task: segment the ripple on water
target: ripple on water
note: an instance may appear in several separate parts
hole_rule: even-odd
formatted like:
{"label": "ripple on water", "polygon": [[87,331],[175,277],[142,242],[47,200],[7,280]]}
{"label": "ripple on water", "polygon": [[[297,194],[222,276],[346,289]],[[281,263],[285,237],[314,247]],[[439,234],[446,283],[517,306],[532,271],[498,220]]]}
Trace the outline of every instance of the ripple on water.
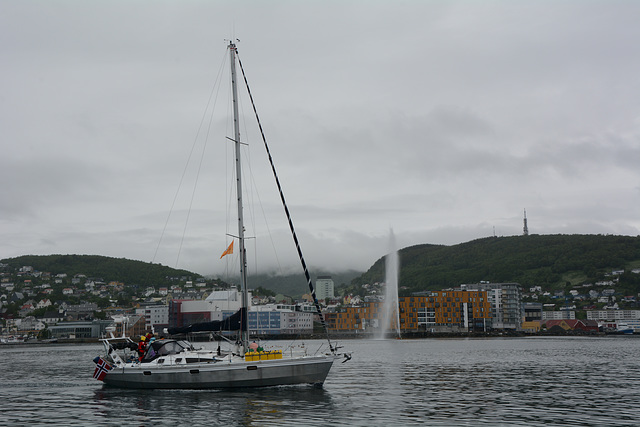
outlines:
{"label": "ripple on water", "polygon": [[353,341],[340,342],[354,355],[350,362],[335,364],[323,389],[303,386],[231,391],[205,390],[201,391],[167,390],[152,391],[105,388],[91,377],[94,366],[91,359],[101,352],[99,345],[22,347],[0,347],[0,424],[11,425],[246,425],[254,426],[275,425],[452,425],[636,425],[640,415],[637,404],[640,393],[640,373],[636,368],[640,339],[599,338],[595,339],[516,338],[512,339],[452,339]]}

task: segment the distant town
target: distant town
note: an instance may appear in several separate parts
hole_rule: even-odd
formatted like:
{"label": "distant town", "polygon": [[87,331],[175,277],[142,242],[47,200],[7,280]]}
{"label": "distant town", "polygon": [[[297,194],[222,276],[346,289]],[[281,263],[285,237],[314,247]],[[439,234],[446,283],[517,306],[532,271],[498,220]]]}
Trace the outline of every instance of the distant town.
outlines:
{"label": "distant town", "polygon": [[[318,276],[315,281],[316,296],[321,304],[323,316],[330,333],[344,336],[377,335],[384,331],[406,335],[511,333],[526,334],[553,333],[610,333],[627,334],[640,333],[640,309],[637,295],[622,295],[616,292],[617,279],[624,271],[619,270],[608,273],[605,281],[582,285],[568,291],[548,292],[538,285],[524,289],[519,283],[498,283],[480,282],[437,291],[425,291],[398,298],[397,304],[393,304],[392,315],[385,321],[385,283],[364,284],[363,295],[335,295],[336,289],[331,276]],[[137,287],[104,278],[79,274],[69,277],[64,273],[36,271],[31,265],[13,269],[8,264],[0,264],[0,342],[5,343],[49,340],[93,340],[110,333],[140,335],[150,331],[161,334],[167,327],[178,327],[200,322],[224,319],[239,310],[241,297],[236,287],[210,280],[185,276],[166,278],[173,285]],[[308,294],[297,300],[258,288],[251,292],[248,325],[251,334],[261,336],[312,335],[322,331],[312,298]],[[640,268],[630,272],[640,275]]]}

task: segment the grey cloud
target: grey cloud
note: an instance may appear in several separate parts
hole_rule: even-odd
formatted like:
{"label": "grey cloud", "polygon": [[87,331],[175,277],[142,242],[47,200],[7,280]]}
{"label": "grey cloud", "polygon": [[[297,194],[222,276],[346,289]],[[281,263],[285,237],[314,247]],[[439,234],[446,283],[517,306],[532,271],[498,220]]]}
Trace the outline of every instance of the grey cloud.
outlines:
{"label": "grey cloud", "polygon": [[[530,213],[530,228],[536,232],[619,233],[637,235],[640,228],[638,199],[640,54],[640,27],[635,22],[640,5],[623,1],[566,2],[550,4],[498,1],[485,4],[465,2],[335,3],[282,2],[216,3],[82,3],[61,0],[47,3],[4,2],[0,7],[0,35],[7,41],[0,82],[0,179],[0,237],[4,243],[0,258],[32,252],[97,253],[151,261],[213,85],[225,54],[225,39],[240,37],[239,49],[289,203],[311,264],[330,268],[365,268],[387,251],[388,231],[393,227],[399,246],[422,243],[452,244],[480,237],[521,233],[523,207]],[[216,259],[234,225],[222,211],[229,203],[229,181],[225,177],[227,123],[214,118],[201,172],[178,265],[206,273],[228,268]],[[175,264],[203,146],[198,140],[156,262]],[[259,226],[261,212],[281,214],[271,178],[262,178],[264,154],[258,135],[243,129],[254,184],[262,192],[248,216]],[[268,224],[275,236],[272,245],[263,230],[255,230],[259,270],[296,265],[295,252],[287,248],[278,259],[266,253],[270,246],[290,246],[286,223],[277,218]],[[220,93],[216,107],[224,112],[228,100]],[[251,117],[250,105],[243,103],[242,112]],[[209,131],[207,115],[200,137]]]}

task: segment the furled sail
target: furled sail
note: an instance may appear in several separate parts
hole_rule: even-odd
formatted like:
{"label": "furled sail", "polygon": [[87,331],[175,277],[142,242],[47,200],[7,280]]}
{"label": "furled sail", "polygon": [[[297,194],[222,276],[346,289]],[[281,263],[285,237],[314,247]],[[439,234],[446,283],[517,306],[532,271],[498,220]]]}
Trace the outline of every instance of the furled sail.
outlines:
{"label": "furled sail", "polygon": [[186,334],[195,332],[224,331],[230,331],[247,330],[247,322],[246,309],[242,308],[232,315],[222,320],[218,321],[202,322],[183,327],[178,327],[168,328],[168,333],[172,335],[177,334]]}

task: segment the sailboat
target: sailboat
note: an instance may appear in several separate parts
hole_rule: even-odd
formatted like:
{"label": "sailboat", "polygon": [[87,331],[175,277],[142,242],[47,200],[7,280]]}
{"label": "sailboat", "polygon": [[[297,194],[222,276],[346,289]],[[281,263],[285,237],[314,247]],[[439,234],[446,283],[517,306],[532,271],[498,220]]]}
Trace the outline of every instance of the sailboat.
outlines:
{"label": "sailboat", "polygon": [[[96,365],[94,377],[107,385],[128,388],[165,389],[193,389],[216,388],[257,387],[304,384],[322,385],[335,361],[339,359],[346,361],[352,357],[349,353],[339,353],[338,348],[329,338],[328,329],[319,305],[273,162],[240,61],[235,43],[230,40],[228,47],[230,57],[234,128],[235,159],[237,195],[238,233],[242,303],[239,311],[223,320],[170,329],[169,333],[186,333],[200,331],[239,331],[239,338],[230,350],[196,349],[188,340],[160,339],[146,344],[140,356],[136,358],[137,342],[124,335],[117,337],[112,336],[101,338],[106,354],[93,359]],[[241,171],[240,130],[239,126],[236,63],[239,64],[264,143],[308,286],[312,295],[317,313],[327,335],[328,350],[313,354],[288,354],[280,350],[266,351],[249,342],[250,338],[247,323],[248,294],[247,279],[247,265],[244,233]]]}

